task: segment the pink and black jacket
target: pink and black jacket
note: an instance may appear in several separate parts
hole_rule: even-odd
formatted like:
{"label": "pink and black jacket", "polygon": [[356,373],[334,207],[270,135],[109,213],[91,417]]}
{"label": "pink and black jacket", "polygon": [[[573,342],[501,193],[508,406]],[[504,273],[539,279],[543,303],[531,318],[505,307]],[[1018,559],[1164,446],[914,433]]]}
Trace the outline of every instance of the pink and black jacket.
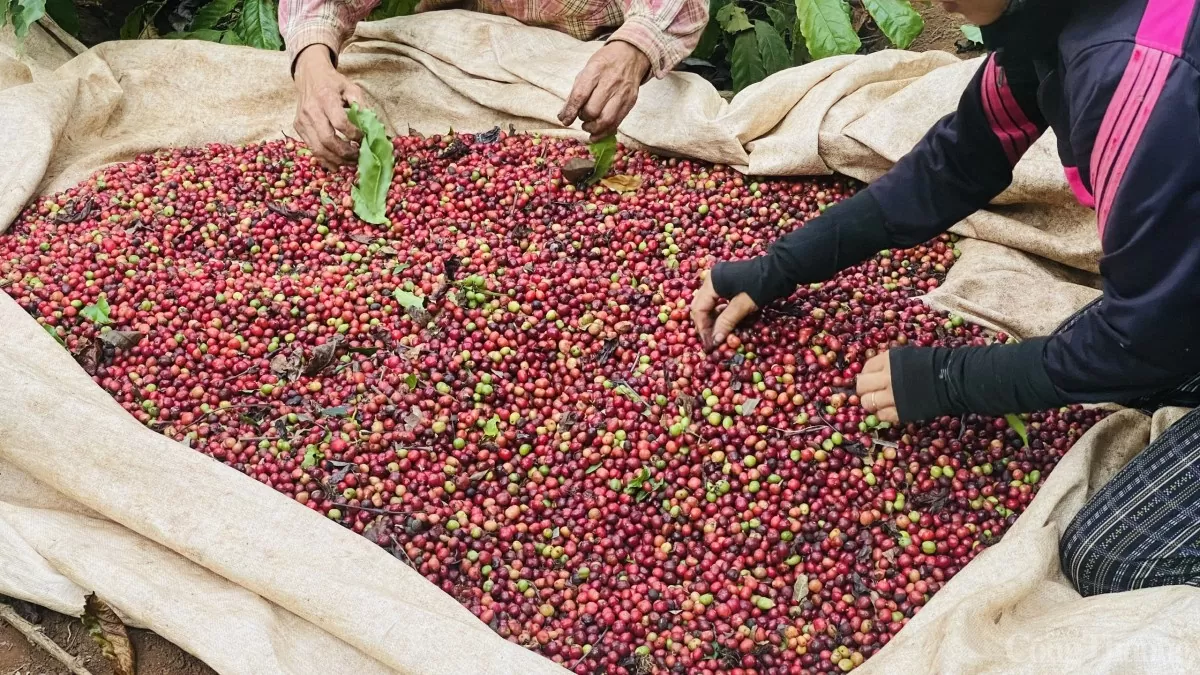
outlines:
{"label": "pink and black jacket", "polygon": [[912,348],[892,350],[893,387],[901,419],[912,420],[969,412],[997,414],[1050,408],[1073,402],[1126,402],[1173,388],[1200,371],[1200,28],[1196,24],[1200,0],[1029,0],[1017,11],[982,30],[991,52],[963,96],[958,110],[940,121],[889,173],[865,190],[772,245],[768,254],[754,260],[719,264],[712,273],[716,290],[727,298],[746,291],[760,306],[791,293],[797,284],[823,280],[885,248],[910,246],[926,241],[987,204],[1011,183],[1013,166],[1046,128],[1054,128],[1067,178],[1080,201],[1095,209],[1102,246],[1103,299],[1065,331],[1018,344],[964,349]]}

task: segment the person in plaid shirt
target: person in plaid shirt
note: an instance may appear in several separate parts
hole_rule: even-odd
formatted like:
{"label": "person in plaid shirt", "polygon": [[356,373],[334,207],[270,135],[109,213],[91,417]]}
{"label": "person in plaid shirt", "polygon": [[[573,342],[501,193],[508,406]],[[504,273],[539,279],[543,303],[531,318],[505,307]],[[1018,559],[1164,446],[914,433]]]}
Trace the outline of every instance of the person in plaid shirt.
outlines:
{"label": "person in plaid shirt", "polygon": [[[510,16],[526,24],[553,28],[581,40],[590,40],[612,31],[605,45],[590,59],[578,76],[558,119],[566,126],[581,118],[594,141],[613,132],[635,104],[640,86],[651,77],[662,78],[694,50],[708,21],[708,0],[465,0],[422,0],[416,11],[458,8]],[[353,160],[358,152],[352,143],[360,137],[358,131],[347,119],[344,107],[353,102],[363,102],[362,89],[336,70],[338,54],[358,21],[364,19],[381,0],[281,0],[279,8],[280,29],[286,44],[299,97],[295,128],[321,162],[335,166]]]}

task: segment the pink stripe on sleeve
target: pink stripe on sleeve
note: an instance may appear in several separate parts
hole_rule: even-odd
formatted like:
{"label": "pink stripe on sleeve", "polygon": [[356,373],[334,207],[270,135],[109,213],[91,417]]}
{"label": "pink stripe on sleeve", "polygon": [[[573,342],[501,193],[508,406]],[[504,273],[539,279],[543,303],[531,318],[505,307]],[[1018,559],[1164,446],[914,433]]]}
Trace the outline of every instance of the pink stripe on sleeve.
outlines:
{"label": "pink stripe on sleeve", "polygon": [[1090,208],[1095,208],[1095,201],[1094,197],[1083,184],[1082,178],[1077,167],[1064,167],[1064,172],[1069,185],[1077,200],[1084,206]]}
{"label": "pink stripe on sleeve", "polygon": [[1016,100],[1011,88],[1006,84],[1001,84],[998,88],[999,98],[1005,110],[1014,122],[1016,127],[1025,137],[1025,150],[1041,135],[1038,128],[1025,114]]}
{"label": "pink stripe on sleeve", "polygon": [[1015,166],[1021,154],[1018,150],[1015,139],[1008,130],[1011,125],[1009,120],[1001,118],[1003,107],[996,93],[995,71],[994,56],[992,56],[985,67],[985,71],[981,86],[981,95],[984,108],[991,129],[1001,144],[1010,164]]}
{"label": "pink stripe on sleeve", "polygon": [[1116,91],[1110,102],[1094,145],[1091,163],[1091,179],[1097,195],[1103,194],[1114,162],[1126,140],[1140,101],[1144,98],[1162,53],[1142,46],[1136,46]]}
{"label": "pink stripe on sleeve", "polygon": [[1100,236],[1103,237],[1107,219],[1111,210],[1116,194],[1138,144],[1164,90],[1168,76],[1176,60],[1165,53],[1159,52],[1161,57],[1145,95],[1141,100],[1125,143],[1114,163],[1111,176],[1102,192],[1096,191],[1099,197],[1098,222]]}

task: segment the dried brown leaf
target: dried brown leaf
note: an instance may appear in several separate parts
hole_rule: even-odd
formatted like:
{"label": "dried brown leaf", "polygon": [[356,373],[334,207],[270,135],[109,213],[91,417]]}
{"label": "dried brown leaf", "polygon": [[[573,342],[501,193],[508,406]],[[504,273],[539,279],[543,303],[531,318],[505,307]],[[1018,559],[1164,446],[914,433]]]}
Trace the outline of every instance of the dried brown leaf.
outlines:
{"label": "dried brown leaf", "polygon": [[562,165],[561,170],[563,177],[571,183],[577,183],[590,177],[595,169],[596,164],[593,158],[572,158]]}
{"label": "dried brown leaf", "polygon": [[809,594],[809,587],[808,589],[809,580],[808,576],[804,574],[799,574],[793,586],[793,602],[799,603],[806,599]]}
{"label": "dried brown leaf", "polygon": [[406,431],[414,431],[422,427],[425,421],[424,415],[420,408],[414,405],[410,408],[410,412],[406,413],[403,418],[404,427]]}
{"label": "dried brown leaf", "polygon": [[369,541],[380,544],[386,543],[387,526],[389,518],[381,514],[376,516],[364,529],[362,535]]}
{"label": "dried brown leaf", "polygon": [[110,606],[92,593],[86,597],[85,610],[82,620],[91,637],[100,647],[104,655],[111,663],[114,675],[134,675],[136,669],[133,648],[125,626]]}
{"label": "dried brown leaf", "polygon": [[676,404],[685,417],[691,417],[694,410],[697,404],[696,398],[685,394],[679,394],[676,399]]}
{"label": "dried brown leaf", "polygon": [[279,378],[289,380],[294,380],[298,378],[303,371],[302,363],[303,359],[299,350],[295,350],[287,355],[279,354],[272,358],[270,362],[270,370],[272,374]]}
{"label": "dried brown leaf", "polygon": [[643,183],[643,178],[638,175],[616,175],[603,178],[599,181],[601,185],[615,192],[621,193],[634,192],[640,189]]}
{"label": "dried brown leaf", "polygon": [[110,331],[101,335],[100,339],[105,343],[111,346],[118,351],[130,349],[140,343],[145,336],[145,334],[135,331]]}
{"label": "dried brown leaf", "polygon": [[304,368],[303,374],[310,377],[318,374],[333,362],[336,352],[343,340],[342,336],[336,335],[325,343],[314,348],[312,358]]}
{"label": "dried brown leaf", "polygon": [[83,342],[78,350],[73,355],[76,361],[87,374],[91,376],[95,375],[98,369],[103,363],[103,344],[101,341],[88,339]]}

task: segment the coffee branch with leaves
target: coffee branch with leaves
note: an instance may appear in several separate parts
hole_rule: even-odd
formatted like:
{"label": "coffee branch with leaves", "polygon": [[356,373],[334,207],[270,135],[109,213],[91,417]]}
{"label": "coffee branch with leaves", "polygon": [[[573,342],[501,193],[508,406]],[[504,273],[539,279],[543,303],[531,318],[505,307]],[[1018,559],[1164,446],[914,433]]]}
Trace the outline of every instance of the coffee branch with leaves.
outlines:
{"label": "coffee branch with leaves", "polygon": [[864,45],[864,40],[885,40],[887,44],[901,49],[908,48],[925,27],[922,17],[907,0],[710,0],[710,23],[692,55],[693,59],[729,71],[733,90],[737,92],[779,71],[820,58],[857,53],[873,45]]}

